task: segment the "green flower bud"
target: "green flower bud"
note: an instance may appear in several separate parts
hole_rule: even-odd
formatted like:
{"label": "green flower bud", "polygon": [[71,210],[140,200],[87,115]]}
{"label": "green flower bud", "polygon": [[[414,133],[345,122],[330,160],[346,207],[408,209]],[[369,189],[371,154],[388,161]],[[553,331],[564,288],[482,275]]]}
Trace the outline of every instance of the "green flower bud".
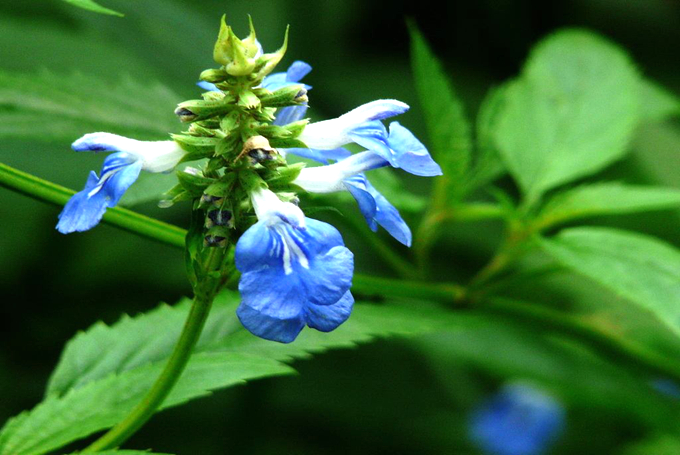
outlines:
{"label": "green flower bud", "polygon": [[208,69],[201,72],[199,78],[200,80],[212,83],[217,83],[224,82],[230,76],[224,69]]}
{"label": "green flower bud", "polygon": [[307,92],[302,85],[289,85],[291,86],[284,87],[265,95],[261,96],[260,100],[263,106],[272,107],[284,107],[294,105],[302,104],[308,101]]}

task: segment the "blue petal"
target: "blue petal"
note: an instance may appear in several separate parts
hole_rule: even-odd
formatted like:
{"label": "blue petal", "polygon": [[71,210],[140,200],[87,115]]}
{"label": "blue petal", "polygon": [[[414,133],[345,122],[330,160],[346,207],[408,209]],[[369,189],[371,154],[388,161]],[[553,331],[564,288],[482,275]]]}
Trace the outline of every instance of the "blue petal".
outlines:
{"label": "blue petal", "polygon": [[197,85],[201,88],[207,91],[221,91],[215,84],[205,81],[200,81],[195,85]]}
{"label": "blue petal", "polygon": [[501,455],[537,455],[545,452],[551,443],[558,437],[564,426],[564,409],[553,398],[542,391],[527,385],[515,384],[507,387],[480,408],[473,414],[471,424],[471,438],[487,453]]}
{"label": "blue petal", "polygon": [[59,221],[56,227],[58,231],[64,234],[75,232],[82,232],[90,229],[99,223],[107,207],[104,193],[101,192],[93,197],[88,197],[88,193],[96,186],[99,180],[95,172],[91,171],[84,189],[71,197],[59,215]]}
{"label": "blue petal", "polygon": [[398,211],[378,190],[374,188],[368,180],[366,182],[366,188],[373,197],[376,205],[376,211],[375,218],[378,223],[387,230],[389,234],[405,246],[410,247],[412,243],[412,234],[410,229],[403,219]]}
{"label": "blue petal", "polygon": [[362,214],[371,230],[376,231],[378,224],[387,230],[390,235],[403,244],[410,247],[412,242],[412,235],[409,227],[404,221],[397,210],[378,190],[373,187],[363,174],[358,174],[343,181],[348,191],[352,194],[356,201]]}
{"label": "blue petal", "polygon": [[91,172],[84,189],[73,196],[67,203],[59,216],[59,221],[56,228],[62,233],[82,232],[88,230],[97,225],[108,207],[112,207],[117,204],[124,193],[138,177],[142,167],[142,162],[133,160],[129,155],[122,153],[117,153],[108,156],[104,161],[100,179],[95,173]]}
{"label": "blue petal", "polygon": [[259,337],[272,341],[287,343],[293,342],[305,325],[304,316],[301,310],[287,318],[278,315],[272,316],[241,303],[237,310],[237,316],[245,328],[253,334]]}
{"label": "blue petal", "polygon": [[353,307],[354,301],[352,294],[348,291],[336,304],[322,306],[312,305],[306,307],[305,312],[306,323],[310,327],[323,332],[329,332],[335,329],[349,318]]}
{"label": "blue petal", "polygon": [[[297,229],[283,222],[268,225],[264,220],[256,223],[243,234],[236,245],[236,267],[242,272],[239,288],[242,298],[241,305],[249,308],[241,310],[245,320],[244,326],[255,335],[287,343],[295,338],[298,318],[303,318],[305,309],[313,305],[332,305],[339,301],[350,288],[353,271],[353,255],[344,245],[340,234],[333,226],[306,217],[306,229]],[[279,320],[281,325],[277,327],[273,320]]]}
{"label": "blue petal", "polygon": [[402,126],[397,122],[390,123],[390,132],[388,140],[389,147],[393,150],[396,155],[396,160],[401,168],[410,173],[420,176],[433,176],[442,175],[442,171],[440,167],[432,158],[424,145],[406,128]]}
{"label": "blue petal", "polygon": [[288,81],[293,82],[298,82],[302,80],[312,69],[311,65],[307,64],[306,62],[300,61],[294,61],[289,67],[286,73]]}
{"label": "blue petal", "polygon": [[[286,72],[280,72],[271,74],[265,77],[261,85],[262,87],[272,91],[294,84],[299,83],[312,69],[310,65],[301,61],[295,61],[290,66]],[[312,87],[305,84],[301,84],[309,91]]]}
{"label": "blue petal", "polygon": [[377,220],[376,219],[377,207],[375,199],[370,193],[367,188],[367,180],[363,174],[358,174],[343,181],[347,189],[355,199],[361,212],[365,219],[369,227],[372,231],[376,232],[378,228]]}
{"label": "blue petal", "polygon": [[352,130],[349,134],[350,138],[358,144],[381,155],[384,159],[388,160],[392,167],[399,168],[418,176],[433,176],[442,174],[441,168],[431,157],[424,145],[407,129],[396,122],[391,122],[389,135],[382,122],[372,121]]}
{"label": "blue petal", "polygon": [[303,119],[309,106],[305,105],[293,106],[289,106],[281,108],[277,110],[275,119],[273,125],[284,126],[297,121]]}
{"label": "blue petal", "polygon": [[295,155],[322,163],[327,164],[329,160],[341,160],[353,155],[350,151],[344,148],[340,148],[328,150],[321,150],[305,148],[290,148],[286,149],[286,153],[290,153]]}

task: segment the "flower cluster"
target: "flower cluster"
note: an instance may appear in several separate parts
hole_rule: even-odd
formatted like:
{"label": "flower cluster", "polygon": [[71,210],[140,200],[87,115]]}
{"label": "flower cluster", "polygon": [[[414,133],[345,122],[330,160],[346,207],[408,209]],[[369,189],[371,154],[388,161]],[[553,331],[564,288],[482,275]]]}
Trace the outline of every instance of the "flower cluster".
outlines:
{"label": "flower cluster", "polygon": [[[352,253],[345,247],[341,234],[330,224],[306,217],[298,204],[298,194],[348,191],[353,197],[372,231],[381,226],[403,245],[411,246],[411,232],[395,207],[367,181],[366,172],[388,165],[422,177],[442,174],[423,144],[407,129],[394,121],[386,129],[383,120],[406,112],[410,107],[397,100],[371,101],[337,118],[314,123],[303,120],[307,111],[309,86],[300,82],[312,69],[308,64],[296,60],[286,72],[271,73],[286,52],[287,42],[275,53],[264,53],[251,24],[250,36],[240,41],[223,20],[213,57],[222,67],[201,72],[202,99],[180,103],[175,112],[181,121],[190,124],[189,129],[167,141],[142,142],[108,133],[90,133],[72,144],[75,151],[114,151],[105,160],[99,177],[93,171],[83,190],[72,197],[61,214],[57,228],[62,233],[88,230],[99,222],[107,208],[115,205],[141,172],[168,172],[181,162],[194,161],[196,166],[177,171],[179,184],[169,192],[163,206],[189,199],[201,222],[191,230],[203,241],[187,243],[193,285],[210,275],[198,265],[210,250],[234,248],[234,263],[241,275],[239,285],[242,301],[236,313],[246,329],[261,338],[291,343],[305,326],[328,333],[349,318],[354,301],[350,290],[354,266]],[[289,153],[321,163],[310,167],[285,161]],[[342,147],[353,142],[366,150],[354,154]]]}

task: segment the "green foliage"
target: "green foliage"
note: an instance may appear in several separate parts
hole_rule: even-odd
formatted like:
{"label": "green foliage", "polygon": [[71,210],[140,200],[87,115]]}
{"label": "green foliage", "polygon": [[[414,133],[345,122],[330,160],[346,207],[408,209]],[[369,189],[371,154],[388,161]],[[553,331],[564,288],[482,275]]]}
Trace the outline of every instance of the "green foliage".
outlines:
{"label": "green foliage", "polygon": [[640,114],[642,120],[651,122],[663,120],[669,117],[680,115],[680,99],[674,94],[653,81],[647,80],[643,80],[640,86],[640,90],[641,110]]}
{"label": "green foliage", "polygon": [[680,251],[662,241],[640,234],[607,228],[585,227],[578,227],[564,230],[555,238],[540,241],[543,250],[561,264],[575,272],[591,279],[623,298],[654,314],[664,324],[680,336],[680,257]]}
{"label": "green foliage", "polygon": [[464,183],[470,163],[472,148],[471,126],[465,114],[463,103],[456,94],[442,66],[415,25],[410,24],[412,65],[416,88],[418,92],[430,138],[432,156],[442,167],[443,175],[435,196],[439,201],[446,200],[457,201],[464,190]]}
{"label": "green foliage", "polygon": [[500,109],[503,104],[504,95],[506,86],[502,86],[491,89],[483,101],[477,117],[476,127],[477,139],[476,137],[477,152],[474,166],[471,170],[468,179],[468,185],[470,190],[480,187],[494,180],[504,173],[505,169],[494,141],[493,137],[497,122]]}
{"label": "green foliage", "polygon": [[[111,426],[125,416],[150,388],[170,355],[188,311],[189,302],[185,301],[174,307],[162,306],[151,313],[133,318],[126,317],[111,327],[98,323],[86,332],[77,335],[67,346],[49,384],[46,399],[32,410],[9,421],[0,433],[0,454],[22,455],[46,453],[70,442]],[[373,337],[394,334],[409,335],[455,326],[457,321],[456,315],[425,304],[414,307],[396,304],[387,306],[357,305],[352,319],[330,335],[306,329],[293,344],[285,345],[256,338],[243,329],[235,315],[238,295],[226,292],[216,301],[204,332],[185,372],[162,407],[167,408],[210,394],[211,390],[235,385],[258,378],[296,373],[287,363],[298,358],[305,358],[332,348],[351,347],[370,341]]]}
{"label": "green foliage", "polygon": [[674,208],[680,207],[680,189],[646,186],[608,182],[583,185],[559,193],[549,200],[537,216],[535,223],[541,226],[551,226],[573,220],[593,216],[623,214]]}
{"label": "green foliage", "polygon": [[123,17],[123,14],[118,12],[102,6],[98,4],[92,0],[64,0],[64,1],[80,8],[81,8],[98,13]]}
{"label": "green foliage", "polygon": [[103,131],[132,136],[139,139],[168,139],[168,133],[178,129],[179,124],[173,112],[179,97],[165,86],[152,82],[140,83],[126,76],[112,84],[97,78],[76,73],[64,76],[43,71],[32,74],[14,74],[0,71],[0,138],[15,138],[36,141],[71,141],[88,132]]}
{"label": "green foliage", "polygon": [[585,31],[568,30],[554,34],[538,44],[531,54],[519,78],[509,84],[504,94],[503,106],[498,115],[495,141],[509,171],[517,181],[526,197],[532,202],[544,192],[559,185],[601,170],[624,155],[638,118],[638,96],[639,79],[634,66],[624,51],[601,37]]}

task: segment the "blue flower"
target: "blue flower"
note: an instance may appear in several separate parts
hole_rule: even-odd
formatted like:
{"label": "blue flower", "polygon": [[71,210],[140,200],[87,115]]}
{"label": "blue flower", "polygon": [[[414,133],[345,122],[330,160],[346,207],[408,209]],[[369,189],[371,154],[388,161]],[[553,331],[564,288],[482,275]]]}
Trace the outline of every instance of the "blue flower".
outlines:
{"label": "blue flower", "polygon": [[271,190],[259,189],[251,193],[251,199],[258,221],[241,236],[236,245],[235,259],[236,267],[242,273],[239,288],[242,298],[237,314],[243,325],[253,334],[266,339],[286,343],[293,342],[305,325],[324,332],[334,330],[350,316],[354,301],[350,291],[353,272],[353,255],[345,246],[339,232],[329,224],[305,217],[301,210],[292,203],[281,201]]}
{"label": "blue flower", "polygon": [[562,431],[565,424],[565,413],[563,408],[554,398],[538,388],[524,384],[511,384],[505,386],[500,392],[475,411],[472,416],[470,431],[472,440],[486,453],[496,455],[536,455],[544,453],[557,438]]}
{"label": "blue flower", "polygon": [[352,155],[349,151],[341,148],[328,151],[309,149],[289,149],[288,152],[307,157],[322,162],[327,162],[331,159],[338,159],[337,163],[323,166],[304,168],[294,183],[309,192],[325,193],[348,190],[356,200],[360,210],[370,228],[375,232],[379,225],[383,227],[397,240],[406,246],[410,246],[412,242],[412,235],[408,226],[404,221],[395,207],[376,189],[371,185],[364,173],[369,170],[389,165],[388,161],[374,151],[367,151]]}
{"label": "blue flower", "polygon": [[72,148],[76,151],[112,151],[116,152],[106,157],[99,176],[95,172],[91,172],[84,189],[77,193],[69,200],[60,214],[56,229],[64,234],[89,230],[98,224],[107,208],[115,206],[128,188],[135,182],[142,170],[150,172],[166,172],[175,167],[185,153],[174,141],[139,141],[108,133],[92,133],[84,136],[73,143]]}
{"label": "blue flower", "polygon": [[358,206],[368,225],[372,231],[377,232],[379,225],[386,229],[389,234],[405,246],[410,247],[412,242],[412,234],[408,226],[396,208],[376,189],[371,184],[363,173],[346,179],[344,181],[345,186],[357,202]]}
{"label": "blue flower", "polygon": [[349,133],[349,137],[358,144],[377,153],[389,162],[392,167],[401,168],[405,171],[418,176],[433,176],[442,175],[441,168],[432,158],[424,145],[406,128],[402,126],[397,122],[392,122],[388,133],[381,121],[373,121],[356,128]]}
{"label": "blue flower", "polygon": [[338,148],[355,141],[353,137],[357,131],[361,132],[363,128],[375,127],[375,121],[395,116],[406,112],[410,107],[404,103],[396,100],[377,100],[362,105],[334,119],[308,124],[298,138],[309,148],[325,150]]}

